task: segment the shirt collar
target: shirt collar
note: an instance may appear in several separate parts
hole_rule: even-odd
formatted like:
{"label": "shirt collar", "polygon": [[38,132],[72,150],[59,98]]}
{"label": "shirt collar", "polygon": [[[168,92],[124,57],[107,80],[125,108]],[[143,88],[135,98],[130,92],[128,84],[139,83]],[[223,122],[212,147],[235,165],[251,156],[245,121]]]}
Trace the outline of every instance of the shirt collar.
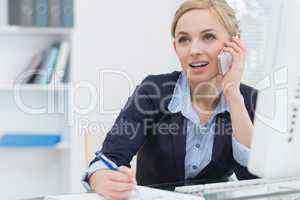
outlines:
{"label": "shirt collar", "polygon": [[[176,83],[171,101],[168,105],[168,110],[172,113],[176,113],[181,112],[183,116],[190,120],[196,124],[200,125],[198,116],[196,112],[194,110],[192,106],[190,92],[190,88],[188,82],[187,76],[186,76],[185,72],[182,72],[179,77]],[[214,111],[213,116],[214,116],[220,113],[227,111],[229,112],[229,108],[225,96],[221,92],[221,96],[219,101]]]}

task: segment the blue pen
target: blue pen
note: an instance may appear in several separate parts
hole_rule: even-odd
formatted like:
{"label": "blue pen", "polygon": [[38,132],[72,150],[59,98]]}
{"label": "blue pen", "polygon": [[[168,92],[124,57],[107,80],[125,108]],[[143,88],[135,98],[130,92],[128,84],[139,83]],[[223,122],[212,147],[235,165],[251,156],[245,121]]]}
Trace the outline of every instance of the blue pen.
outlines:
{"label": "blue pen", "polygon": [[[118,171],[118,168],[117,167],[112,165],[100,151],[97,151],[95,154],[97,159],[101,161],[102,161],[102,162],[105,166],[111,170]],[[142,199],[141,196],[140,192],[137,190],[137,187],[135,187],[136,192],[137,192],[140,197],[140,199]]]}
{"label": "blue pen", "polygon": [[103,162],[103,164],[111,170],[118,171],[118,168],[114,166],[107,160],[106,159],[104,155],[99,151],[98,151],[94,154],[96,154],[96,158]]}

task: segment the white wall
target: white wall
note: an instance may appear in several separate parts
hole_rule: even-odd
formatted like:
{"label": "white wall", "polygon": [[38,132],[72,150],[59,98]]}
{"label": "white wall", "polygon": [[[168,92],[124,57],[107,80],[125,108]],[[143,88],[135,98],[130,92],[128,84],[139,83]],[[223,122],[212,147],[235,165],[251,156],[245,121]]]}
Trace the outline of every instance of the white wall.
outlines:
{"label": "white wall", "polygon": [[[132,93],[129,82],[134,86],[140,82],[146,75],[153,74],[165,73],[180,69],[178,62],[173,49],[170,31],[171,23],[177,3],[172,0],[133,0],[129,1],[93,0],[87,1],[77,1],[76,16],[76,28],[74,36],[74,50],[73,54],[75,83],[77,81],[88,80],[97,90],[97,95],[91,95],[91,90],[85,89],[76,90],[76,105],[87,108],[94,100],[98,107],[91,106],[92,110],[85,115],[77,115],[81,120],[80,125],[85,124],[86,116],[88,116],[89,124],[94,127],[94,133],[100,133],[100,139],[104,135],[111,126],[119,111],[126,101],[128,96]],[[123,76],[112,74],[105,76],[104,91],[99,92],[101,84],[99,80],[100,75],[100,71],[105,69],[114,70],[120,70],[129,77],[129,81]],[[99,112],[99,106],[102,99],[105,110],[117,110],[112,114],[104,114]],[[86,129],[82,127],[77,129],[81,133]],[[97,144],[101,144],[98,140]]]}

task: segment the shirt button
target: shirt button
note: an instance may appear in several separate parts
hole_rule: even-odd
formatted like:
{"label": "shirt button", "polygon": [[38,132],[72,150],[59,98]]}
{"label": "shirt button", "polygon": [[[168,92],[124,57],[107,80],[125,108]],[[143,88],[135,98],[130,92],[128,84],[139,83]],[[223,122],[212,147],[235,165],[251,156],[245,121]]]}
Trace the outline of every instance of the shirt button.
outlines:
{"label": "shirt button", "polygon": [[196,148],[200,148],[200,144],[196,144],[196,146],[195,144]]}
{"label": "shirt button", "polygon": [[196,170],[197,168],[198,167],[194,165],[192,166],[193,170]]}

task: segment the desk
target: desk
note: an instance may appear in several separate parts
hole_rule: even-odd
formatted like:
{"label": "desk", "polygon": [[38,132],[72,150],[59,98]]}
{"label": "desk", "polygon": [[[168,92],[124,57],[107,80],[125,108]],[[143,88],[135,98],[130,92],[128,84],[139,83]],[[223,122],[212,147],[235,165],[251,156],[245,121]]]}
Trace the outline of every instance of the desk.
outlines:
{"label": "desk", "polygon": [[[266,194],[258,195],[254,196],[253,194],[257,194],[255,193],[251,193],[251,190],[246,190],[242,193],[243,195],[238,195],[234,192],[229,192],[215,193],[203,196],[207,200],[259,200],[300,200],[300,190],[292,189],[294,190],[287,191],[283,191],[276,193],[275,194],[274,191],[271,187],[268,191],[268,192],[272,192],[274,193]],[[171,191],[175,189],[176,186],[189,185],[201,184],[203,182],[201,179],[200,183],[197,179],[197,181],[189,181],[163,184],[155,185],[151,185],[151,187],[159,189],[167,190]],[[28,200],[45,200],[43,199],[45,198],[41,197],[39,198],[25,199]],[[246,196],[243,194],[247,194],[247,196]],[[222,181],[221,179],[219,182]]]}
{"label": "desk", "polygon": [[293,193],[269,194],[267,195],[261,195],[249,197],[241,197],[233,198],[235,197],[230,197],[230,195],[225,196],[223,195],[210,195],[203,197],[207,200],[300,200],[300,191]]}
{"label": "desk", "polygon": [[[264,196],[253,197],[249,198],[250,197],[240,198],[229,198],[224,197],[224,198],[220,196],[215,196],[213,195],[205,197],[206,200],[241,200],[300,200],[300,192],[296,193],[290,194],[279,194]],[[42,197],[38,198],[26,199],[23,200],[44,200],[44,198]]]}

